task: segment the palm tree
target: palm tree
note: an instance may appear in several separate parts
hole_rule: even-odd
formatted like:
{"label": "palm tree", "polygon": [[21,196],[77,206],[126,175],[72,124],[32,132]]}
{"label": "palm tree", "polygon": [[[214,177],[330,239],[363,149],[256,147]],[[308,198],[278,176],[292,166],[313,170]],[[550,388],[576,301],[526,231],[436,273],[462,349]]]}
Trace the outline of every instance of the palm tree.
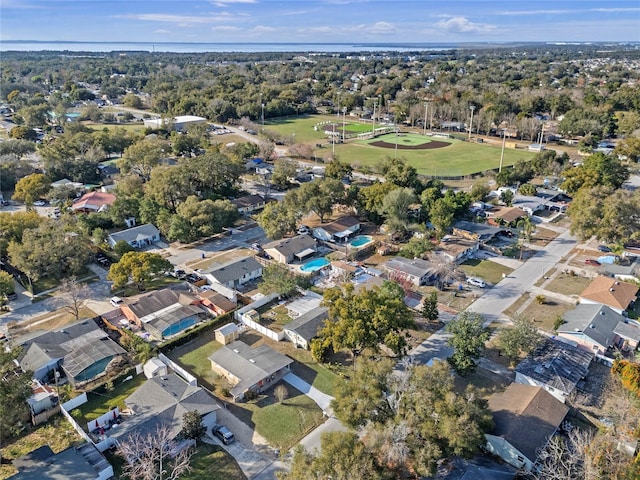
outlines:
{"label": "palm tree", "polygon": [[530,216],[527,216],[520,219],[517,223],[517,227],[519,232],[521,252],[520,250],[520,260],[522,260],[522,257],[524,245],[525,242],[530,242],[532,235],[536,228],[535,224],[531,220]]}

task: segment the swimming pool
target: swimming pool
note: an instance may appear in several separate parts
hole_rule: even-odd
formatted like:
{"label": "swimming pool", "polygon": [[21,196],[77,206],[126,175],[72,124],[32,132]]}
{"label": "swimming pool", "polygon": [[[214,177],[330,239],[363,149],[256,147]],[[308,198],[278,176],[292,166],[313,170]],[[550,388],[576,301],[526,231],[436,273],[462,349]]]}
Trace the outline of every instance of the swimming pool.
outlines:
{"label": "swimming pool", "polygon": [[326,258],[322,257],[320,258],[316,258],[309,261],[302,265],[299,269],[304,273],[311,273],[316,271],[330,264],[330,262]]}
{"label": "swimming pool", "polygon": [[362,247],[372,242],[373,240],[372,236],[366,235],[359,235],[355,237],[354,238],[349,244],[351,247],[358,248]]}

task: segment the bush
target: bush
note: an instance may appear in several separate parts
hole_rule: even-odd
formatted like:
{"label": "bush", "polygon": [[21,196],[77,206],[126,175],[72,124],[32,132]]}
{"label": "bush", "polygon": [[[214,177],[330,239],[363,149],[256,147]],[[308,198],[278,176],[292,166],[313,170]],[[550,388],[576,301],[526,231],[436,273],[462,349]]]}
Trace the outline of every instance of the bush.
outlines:
{"label": "bush", "polygon": [[538,303],[540,305],[544,305],[546,302],[546,298],[544,295],[540,294],[535,297],[536,303]]}
{"label": "bush", "polygon": [[628,390],[640,398],[640,364],[626,360],[618,360],[620,359],[614,361],[612,369],[612,373],[617,374],[621,379],[622,385]]}
{"label": "bush", "polygon": [[560,326],[566,323],[562,316],[559,316],[555,319],[553,327],[554,332],[558,330]]}

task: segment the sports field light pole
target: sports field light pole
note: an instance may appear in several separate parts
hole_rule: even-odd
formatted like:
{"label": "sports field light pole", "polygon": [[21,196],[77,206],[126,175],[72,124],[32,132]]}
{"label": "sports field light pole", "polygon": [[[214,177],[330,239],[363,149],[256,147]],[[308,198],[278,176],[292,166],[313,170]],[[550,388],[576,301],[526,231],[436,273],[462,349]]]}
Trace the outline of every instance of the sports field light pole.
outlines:
{"label": "sports field light pole", "polygon": [[470,107],[471,113],[471,117],[469,131],[468,139],[469,141],[471,140],[471,136],[473,123],[473,118],[475,107],[476,109],[475,105],[471,105]]}
{"label": "sports field light pole", "polygon": [[398,143],[398,128],[396,124],[395,133],[396,133],[395,140],[395,159],[397,159]]}
{"label": "sports field light pole", "polygon": [[507,128],[503,129],[503,138],[501,155],[500,159],[499,172],[500,173],[502,169],[504,156],[505,147],[506,139],[506,129]]}
{"label": "sports field light pole", "polygon": [[427,124],[428,108],[429,104],[427,101],[425,104],[425,109],[424,128],[424,134],[426,137],[427,128]]}
{"label": "sports field light pole", "polygon": [[345,141],[345,132],[346,118],[346,114],[347,106],[343,107],[343,119],[342,138],[342,143],[346,142]]}
{"label": "sports field light pole", "polygon": [[372,139],[375,134],[375,112],[376,110],[377,100],[374,104],[373,108],[372,123]]}

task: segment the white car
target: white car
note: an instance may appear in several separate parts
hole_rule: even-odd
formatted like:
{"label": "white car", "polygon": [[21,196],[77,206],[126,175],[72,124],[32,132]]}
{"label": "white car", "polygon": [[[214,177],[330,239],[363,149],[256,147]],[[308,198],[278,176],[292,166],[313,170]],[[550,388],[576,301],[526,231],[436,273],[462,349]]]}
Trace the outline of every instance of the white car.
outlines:
{"label": "white car", "polygon": [[467,279],[467,283],[474,286],[481,288],[485,288],[487,283],[483,280],[478,278],[471,277]]}
{"label": "white car", "polygon": [[42,200],[38,200],[33,203],[34,206],[45,206],[46,204],[46,202]]}

